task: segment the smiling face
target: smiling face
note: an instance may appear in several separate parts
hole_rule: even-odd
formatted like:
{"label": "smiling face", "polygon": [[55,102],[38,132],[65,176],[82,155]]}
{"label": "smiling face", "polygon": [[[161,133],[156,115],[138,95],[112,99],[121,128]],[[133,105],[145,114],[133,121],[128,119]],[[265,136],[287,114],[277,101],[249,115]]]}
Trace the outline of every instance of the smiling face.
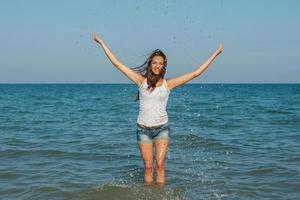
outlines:
{"label": "smiling face", "polygon": [[151,62],[151,66],[150,66],[153,73],[157,75],[158,75],[164,70],[162,70],[164,66],[164,58],[161,56],[154,56]]}

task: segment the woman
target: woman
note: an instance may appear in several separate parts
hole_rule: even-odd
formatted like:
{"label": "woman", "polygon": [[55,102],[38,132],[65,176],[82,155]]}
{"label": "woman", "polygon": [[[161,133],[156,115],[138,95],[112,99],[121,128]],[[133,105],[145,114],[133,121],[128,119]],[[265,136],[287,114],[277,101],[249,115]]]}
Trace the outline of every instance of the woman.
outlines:
{"label": "woman", "polygon": [[139,147],[144,164],[144,180],[147,185],[151,184],[153,181],[153,142],[156,149],[155,161],[157,175],[156,182],[159,186],[163,186],[165,183],[165,166],[164,162],[170,137],[170,130],[166,108],[169,94],[172,89],[181,85],[193,79],[201,74],[209,65],[223,50],[223,44],[221,43],[216,51],[210,56],[206,62],[193,71],[177,77],[164,79],[164,75],[166,71],[167,59],[164,53],[158,49],[152,52],[152,53],[143,65],[131,69],[121,63],[112,53],[103,41],[94,32],[93,37],[96,42],[101,45],[106,55],[114,66],[115,66],[139,87],[137,98],[140,102],[139,109],[140,107],[137,123],[137,138],[139,145]]}

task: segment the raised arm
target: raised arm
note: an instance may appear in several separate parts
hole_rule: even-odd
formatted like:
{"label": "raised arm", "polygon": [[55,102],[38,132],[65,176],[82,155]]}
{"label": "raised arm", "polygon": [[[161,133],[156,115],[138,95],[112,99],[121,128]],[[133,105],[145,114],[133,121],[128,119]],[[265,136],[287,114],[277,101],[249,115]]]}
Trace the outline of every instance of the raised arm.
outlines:
{"label": "raised arm", "polygon": [[131,80],[137,84],[138,85],[140,85],[144,79],[142,75],[134,71],[120,62],[113,54],[104,42],[104,41],[97,36],[95,32],[93,32],[93,39],[99,44],[100,44],[104,51],[106,55],[114,66],[115,66],[124,74]]}
{"label": "raised arm", "polygon": [[179,86],[195,78],[201,74],[203,73],[203,72],[216,57],[222,52],[224,47],[223,44],[224,43],[221,43],[216,51],[210,56],[206,62],[205,62],[195,70],[189,73],[187,73],[183,75],[177,77],[171,78],[170,78],[167,80],[169,89],[171,89]]}

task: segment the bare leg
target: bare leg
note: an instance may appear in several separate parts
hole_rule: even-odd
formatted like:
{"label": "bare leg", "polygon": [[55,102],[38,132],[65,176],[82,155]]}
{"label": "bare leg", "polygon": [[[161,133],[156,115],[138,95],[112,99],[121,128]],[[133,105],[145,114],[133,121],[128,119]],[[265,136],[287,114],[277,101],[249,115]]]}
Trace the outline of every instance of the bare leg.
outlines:
{"label": "bare leg", "polygon": [[165,183],[165,157],[168,147],[168,140],[164,139],[158,139],[155,141],[156,155],[156,170],[157,174],[156,181],[158,185],[163,186]]}
{"label": "bare leg", "polygon": [[153,181],[153,144],[151,143],[144,143],[139,145],[140,151],[143,159],[144,165],[144,180],[147,185],[151,184]]}

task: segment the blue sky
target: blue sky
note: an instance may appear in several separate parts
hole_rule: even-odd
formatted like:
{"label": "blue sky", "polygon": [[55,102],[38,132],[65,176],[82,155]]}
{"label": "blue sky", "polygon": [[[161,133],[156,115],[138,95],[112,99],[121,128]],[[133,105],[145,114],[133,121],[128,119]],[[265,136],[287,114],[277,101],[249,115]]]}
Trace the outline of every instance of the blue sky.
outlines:
{"label": "blue sky", "polygon": [[220,42],[224,41],[224,51],[209,67],[204,73],[188,83],[300,83],[300,1],[294,0],[277,1],[265,0],[231,0],[183,1],[157,0],[147,1],[141,0],[107,1],[77,0],[79,1],[14,0],[14,1],[0,1],[0,83],[133,83],[109,62],[101,48],[92,39],[91,34],[94,30],[106,43],[119,60],[124,64],[130,67],[134,67],[143,63],[148,53],[158,48],[164,51],[168,58],[168,65],[165,77],[177,76],[194,70],[204,62],[218,46]]}

